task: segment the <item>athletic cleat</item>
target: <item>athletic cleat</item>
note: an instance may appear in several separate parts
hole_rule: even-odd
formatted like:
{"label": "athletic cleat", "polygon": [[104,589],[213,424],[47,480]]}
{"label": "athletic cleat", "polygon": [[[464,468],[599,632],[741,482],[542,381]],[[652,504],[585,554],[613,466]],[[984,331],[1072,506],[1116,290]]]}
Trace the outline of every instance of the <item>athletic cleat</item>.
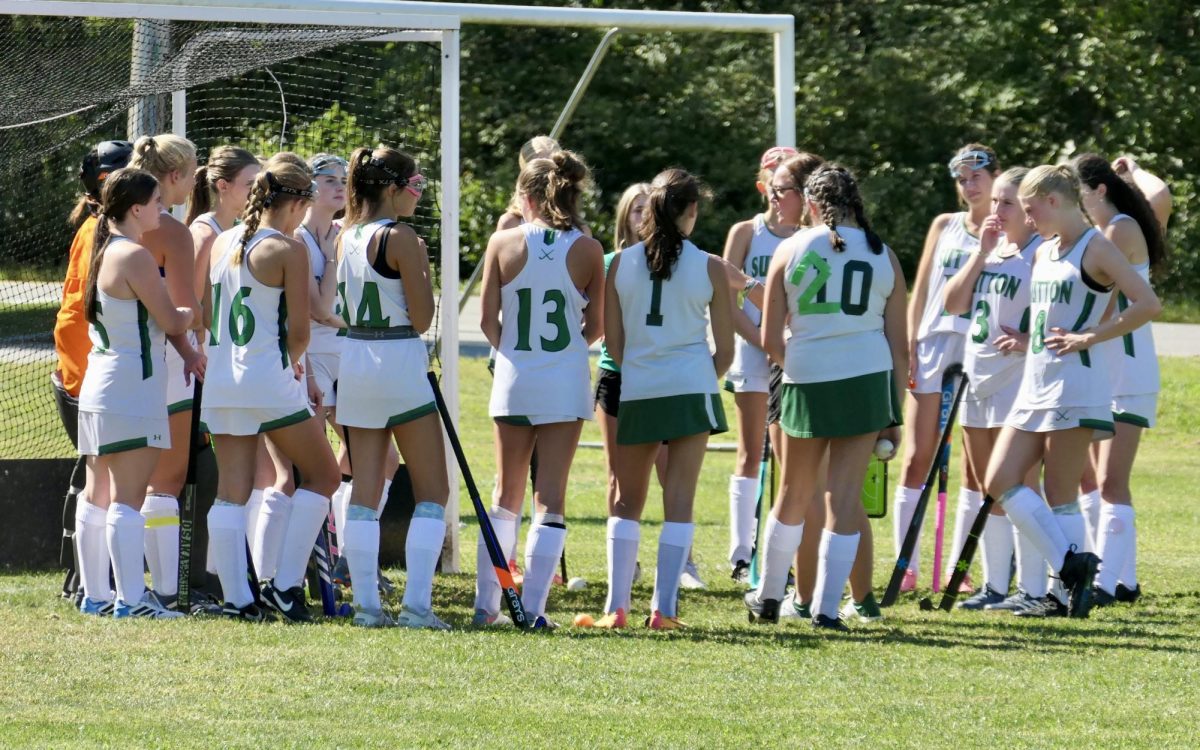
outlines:
{"label": "athletic cleat", "polygon": [[282,615],[285,620],[294,623],[312,623],[313,619],[309,613],[303,588],[298,586],[285,590],[281,590],[275,587],[273,583],[268,583],[263,585],[261,594],[262,600],[266,606]]}
{"label": "athletic cleat", "polygon": [[395,592],[395,587],[392,581],[381,573],[379,573],[377,582],[378,586],[378,591],[384,598],[392,596]]}
{"label": "athletic cleat", "polygon": [[909,569],[905,571],[899,590],[902,593],[915,592],[917,584],[917,576],[916,571]]}
{"label": "athletic cleat", "polygon": [[676,617],[669,617],[662,614],[659,610],[655,610],[652,615],[645,620],[645,626],[650,629],[664,631],[678,630],[687,628],[687,625]]}
{"label": "athletic cleat", "polygon": [[162,607],[151,591],[147,591],[139,603],[132,605],[119,600],[115,602],[113,613],[113,619],[137,618],[160,619],[177,619],[185,617],[183,613],[172,611]]}
{"label": "athletic cleat", "polygon": [[748,562],[743,560],[738,560],[734,565],[731,574],[731,579],[737,583],[744,585],[748,585],[749,579],[750,566]]}
{"label": "athletic cleat", "polygon": [[590,627],[601,629],[606,629],[613,630],[627,628],[627,615],[624,608],[619,608],[614,612],[606,613]]}
{"label": "athletic cleat", "polygon": [[1068,616],[1068,607],[1051,595],[1047,595],[1034,605],[1022,610],[1016,610],[1012,613],[1017,617],[1030,618],[1064,618]]}
{"label": "athletic cleat", "polygon": [[1099,557],[1092,553],[1075,551],[1073,546],[1064,559],[1059,578],[1069,593],[1068,600],[1068,615],[1073,618],[1086,618],[1092,606],[1092,590],[1095,576],[1101,561]]}
{"label": "athletic cleat", "polygon": [[831,618],[823,614],[818,614],[812,620],[812,624],[815,629],[821,629],[832,630],[838,632],[848,632],[849,628],[845,624],[840,618]]}
{"label": "athletic cleat", "polygon": [[777,624],[779,620],[780,601],[776,599],[760,599],[758,590],[749,590],[744,596],[744,602],[748,612],[748,619],[751,624]]}
{"label": "athletic cleat", "polygon": [[841,619],[856,619],[863,622],[878,622],[885,618],[872,592],[868,592],[861,602],[856,602],[851,599],[844,605],[839,614]]}
{"label": "athletic cleat", "polygon": [[1021,610],[1027,609],[1038,604],[1040,600],[1031,596],[1025,591],[1018,589],[1018,591],[999,602],[992,604],[987,604],[982,608],[986,611],[1010,611],[1015,612]]}
{"label": "athletic cleat", "polygon": [[965,600],[958,603],[957,608],[965,610],[982,610],[988,608],[988,605],[997,605],[1007,600],[1005,595],[994,590],[989,586],[985,584],[981,589],[972,596]]}
{"label": "athletic cleat", "polygon": [[424,613],[420,613],[403,605],[395,623],[398,627],[447,631],[451,629],[450,625],[441,620],[431,609]]}
{"label": "athletic cleat", "polygon": [[696,564],[689,559],[680,578],[680,587],[689,590],[705,590],[707,587],[704,581],[700,578]]}
{"label": "athletic cleat", "polygon": [[350,573],[347,558],[343,557],[338,558],[331,573],[331,579],[336,586],[349,588],[351,584]]}
{"label": "athletic cleat", "polygon": [[812,617],[809,605],[798,600],[795,591],[791,590],[785,597],[780,606],[780,619],[796,619],[811,620]]}
{"label": "athletic cleat", "polygon": [[112,600],[107,601],[92,599],[89,597],[85,597],[79,607],[79,611],[83,614],[105,617],[113,615],[115,606]]}
{"label": "athletic cleat", "polygon": [[544,615],[538,615],[533,621],[529,629],[535,631],[541,631],[550,632],[557,629],[559,627],[557,623],[549,619]]}
{"label": "athletic cleat", "polygon": [[389,628],[396,627],[397,623],[381,609],[375,610],[363,608],[356,608],[352,621],[352,625],[359,627],[375,629],[380,628]]}
{"label": "athletic cleat", "polygon": [[76,609],[81,609],[85,595],[82,586],[81,586],[71,593],[65,592],[63,594],[63,598],[71,600]]}
{"label": "athletic cleat", "polygon": [[1113,605],[1117,601],[1115,595],[1106,592],[1098,586],[1093,586],[1091,593],[1092,607],[1105,607]]}
{"label": "athletic cleat", "polygon": [[269,613],[261,610],[252,602],[243,607],[239,607],[231,602],[225,602],[221,610],[221,614],[232,619],[248,622],[254,622],[259,623],[266,622],[270,622],[274,620],[274,616]]}
{"label": "athletic cleat", "polygon": [[1142,593],[1139,583],[1132,590],[1122,583],[1118,583],[1115,592],[1115,597],[1116,601],[1124,603],[1134,603],[1141,597]]}
{"label": "athletic cleat", "polygon": [[513,625],[512,621],[507,615],[500,613],[491,613],[481,609],[476,609],[472,619],[472,626],[477,627],[499,627]]}

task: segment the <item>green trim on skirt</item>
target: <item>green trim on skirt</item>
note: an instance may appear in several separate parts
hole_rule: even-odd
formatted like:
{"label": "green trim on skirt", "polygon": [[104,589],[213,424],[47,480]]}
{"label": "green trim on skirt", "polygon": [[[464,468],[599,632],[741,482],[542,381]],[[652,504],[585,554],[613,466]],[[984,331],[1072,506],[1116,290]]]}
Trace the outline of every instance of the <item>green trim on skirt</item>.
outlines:
{"label": "green trim on skirt", "polygon": [[702,433],[716,434],[726,432],[728,428],[720,396],[716,394],[686,394],[675,396],[621,401],[617,421],[617,444],[627,445],[666,441]]}

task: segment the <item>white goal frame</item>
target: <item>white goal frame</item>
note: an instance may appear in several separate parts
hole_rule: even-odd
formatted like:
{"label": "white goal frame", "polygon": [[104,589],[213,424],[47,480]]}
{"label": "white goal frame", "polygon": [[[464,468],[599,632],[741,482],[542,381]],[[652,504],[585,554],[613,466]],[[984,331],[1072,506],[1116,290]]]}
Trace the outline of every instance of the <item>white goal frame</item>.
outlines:
{"label": "white goal frame", "polygon": [[[460,28],[466,24],[546,27],[613,28],[642,31],[715,32],[770,35],[773,45],[775,145],[795,146],[795,17],[787,14],[749,14],[540,7],[403,0],[156,0],[146,3],[100,0],[0,0],[0,14],[287,24],[392,28],[404,30],[366,41],[421,41],[441,44],[441,269],[440,329],[442,337],[442,385],[452,419],[459,420],[459,289],[455,282],[459,277],[460,243],[459,223],[460,121]],[[460,571],[458,473],[452,452],[447,451],[451,481],[447,515],[450,543],[449,555],[443,558],[443,569],[448,572]],[[186,91],[172,95],[172,130],[186,136]]]}

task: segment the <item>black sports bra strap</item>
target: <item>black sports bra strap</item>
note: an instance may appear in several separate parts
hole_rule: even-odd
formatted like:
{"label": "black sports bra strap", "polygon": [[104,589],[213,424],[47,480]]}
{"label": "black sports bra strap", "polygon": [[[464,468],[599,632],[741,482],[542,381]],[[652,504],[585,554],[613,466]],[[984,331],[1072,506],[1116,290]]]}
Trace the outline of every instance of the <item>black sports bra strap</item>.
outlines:
{"label": "black sports bra strap", "polygon": [[390,279],[400,279],[400,273],[388,266],[386,256],[386,250],[388,239],[390,235],[390,229],[398,223],[393,221],[386,224],[376,230],[376,234],[381,234],[379,240],[375,260],[371,263],[372,267],[380,276]]}

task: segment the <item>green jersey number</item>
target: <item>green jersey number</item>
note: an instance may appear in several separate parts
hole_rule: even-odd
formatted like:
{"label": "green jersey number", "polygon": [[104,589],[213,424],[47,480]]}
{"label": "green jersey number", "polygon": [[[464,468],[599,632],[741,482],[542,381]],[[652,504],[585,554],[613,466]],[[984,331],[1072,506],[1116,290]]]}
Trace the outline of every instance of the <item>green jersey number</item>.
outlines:
{"label": "green jersey number", "polygon": [[873,269],[869,263],[859,260],[848,261],[843,268],[840,301],[827,301],[827,287],[832,271],[828,261],[814,250],[808,250],[790,276],[790,282],[798,288],[810,269],[815,272],[814,279],[800,291],[797,306],[797,314],[804,315],[841,313],[852,316],[861,316],[867,311],[869,304],[869,292],[873,278]]}
{"label": "green jersey number", "polygon": [[106,328],[99,318],[102,313],[101,301],[95,300],[96,321],[91,324],[95,329],[101,341],[101,351],[108,351],[111,347],[110,339]]}
{"label": "green jersey number", "polygon": [[1038,312],[1034,320],[1031,334],[1030,351],[1035,354],[1041,353],[1045,348],[1045,327],[1047,314],[1045,310]]}
{"label": "green jersey number", "polygon": [[646,317],[646,326],[662,327],[664,319],[661,311],[662,297],[662,287],[663,283],[662,279],[652,279],[652,291],[650,311]]}
{"label": "green jersey number", "polygon": [[[383,315],[378,286],[376,282],[368,281],[363,283],[362,294],[355,316],[354,326],[370,328],[386,328],[391,326],[390,318]],[[342,285],[342,292],[344,301],[344,285]]]}
{"label": "green jersey number", "polygon": [[975,313],[974,323],[977,328],[972,335],[972,341],[977,344],[981,344],[987,340],[990,333],[990,329],[988,323],[988,318],[990,314],[990,305],[986,300],[980,299],[977,303]]}
{"label": "green jersey number", "polygon": [[252,310],[244,303],[253,290],[249,287],[241,287],[233,297],[230,309],[228,327],[232,342],[238,346],[246,346],[252,338],[255,331],[256,323]]}
{"label": "green jersey number", "polygon": [[[556,328],[556,336],[552,339],[539,337],[540,349],[545,352],[553,353],[565,350],[570,343],[570,330],[566,315],[566,299],[562,290],[550,289],[544,293],[542,305],[554,305],[546,314],[546,321]],[[532,313],[532,291],[529,287],[516,290],[518,301],[516,351],[531,351],[530,332]]]}

